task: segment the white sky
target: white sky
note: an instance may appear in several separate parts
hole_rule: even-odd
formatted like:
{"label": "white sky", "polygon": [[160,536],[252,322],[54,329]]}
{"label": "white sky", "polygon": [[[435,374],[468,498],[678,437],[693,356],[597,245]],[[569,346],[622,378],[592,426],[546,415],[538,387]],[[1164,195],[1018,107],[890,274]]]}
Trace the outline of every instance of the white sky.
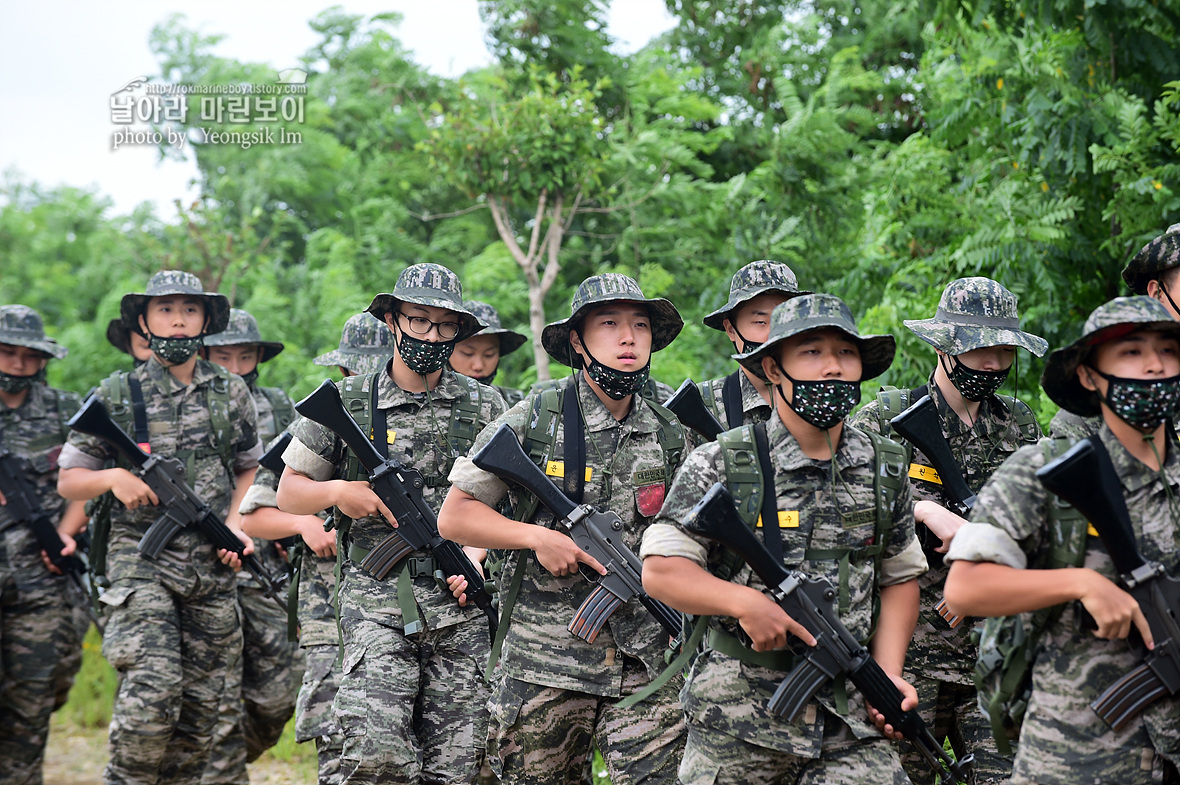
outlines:
{"label": "white sky", "polygon": [[[279,3],[238,0],[204,0],[199,3],[170,0],[121,0],[117,2],[4,1],[0,6],[0,142],[0,173],[15,169],[23,180],[46,186],[69,185],[93,189],[113,199],[116,213],[126,213],[142,201],[155,202],[157,214],[167,219],[175,215],[173,199],[191,199],[197,194],[191,183],[198,173],[194,161],[161,160],[155,146],[111,148],[110,94],[138,75],[157,76],[160,70],[147,44],[152,27],[174,13],[184,13],[188,27],[226,36],[215,50],[216,55],[252,62],[270,63],[276,70],[298,66],[298,57],[318,40],[306,22],[335,3],[331,0],[289,0]],[[491,62],[475,0],[338,0],[346,12],[369,16],[394,9],[405,17],[395,34],[431,72],[453,77]],[[617,41],[619,51],[632,52],[674,24],[662,0],[615,0],[609,11],[608,31]]]}

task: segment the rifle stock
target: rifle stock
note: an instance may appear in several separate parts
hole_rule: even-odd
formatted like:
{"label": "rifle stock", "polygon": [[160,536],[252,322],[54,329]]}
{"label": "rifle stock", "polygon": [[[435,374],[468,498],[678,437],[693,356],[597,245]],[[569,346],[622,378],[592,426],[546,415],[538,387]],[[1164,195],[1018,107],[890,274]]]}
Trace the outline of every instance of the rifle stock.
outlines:
{"label": "rifle stock", "polygon": [[281,476],[285,468],[285,464],[281,457],[292,440],[292,434],[288,431],[283,431],[272,444],[270,448],[260,457],[259,464],[272,472],[277,476]]}
{"label": "rifle stock", "polygon": [[703,436],[706,440],[713,441],[725,429],[710,410],[705,405],[699,389],[692,379],[686,379],[669,399],[664,404],[665,408],[673,412],[682,424]]}

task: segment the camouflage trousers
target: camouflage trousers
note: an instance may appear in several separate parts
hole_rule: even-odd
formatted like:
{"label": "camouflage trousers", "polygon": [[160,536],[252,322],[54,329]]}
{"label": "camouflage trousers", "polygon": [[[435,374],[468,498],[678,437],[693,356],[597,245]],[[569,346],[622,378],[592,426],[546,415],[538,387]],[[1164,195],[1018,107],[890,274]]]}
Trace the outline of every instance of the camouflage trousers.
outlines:
{"label": "camouflage trousers", "polygon": [[709,728],[689,724],[688,740],[677,779],[683,785],[884,785],[906,785],[908,781],[899,761],[894,744],[884,737],[857,740],[843,722],[826,721],[819,758],[806,758],[755,745]]}
{"label": "camouflage trousers", "polygon": [[82,638],[86,629],[79,630],[78,610],[68,597],[63,582],[62,586],[42,592],[19,595],[10,587],[0,605],[0,783],[7,785],[39,785],[51,714],[64,703],[81,662]]}
{"label": "camouflage trousers", "polygon": [[[956,758],[960,758],[969,753],[976,755],[969,774],[970,785],[1006,782],[1012,773],[1012,759],[1001,755],[996,748],[989,721],[978,706],[976,689],[972,686],[926,678],[907,672],[906,677],[917,690],[919,698],[919,712],[936,739],[949,739]],[[915,785],[934,785],[936,776],[912,744],[902,741],[898,746],[904,770]]]}
{"label": "camouflage trousers", "polygon": [[217,592],[196,597],[179,596],[157,581],[133,579],[116,580],[102,598],[111,609],[103,644],[103,654],[121,677],[110,726],[110,761],[103,776],[105,785],[140,783],[198,783],[205,769],[231,672],[239,667],[243,641],[235,591]]}
{"label": "camouflage trousers", "polygon": [[295,740],[301,743],[314,740],[316,745],[318,762],[318,785],[340,785],[342,777],[340,765],[343,745],[343,734],[333,711],[333,704],[339,685],[339,672],[336,665],[339,647],[331,645],[304,646],[305,668],[295,710],[296,721]]}
{"label": "camouflage trousers", "polygon": [[[615,705],[619,699],[538,685],[503,676],[496,685],[490,708],[488,754],[493,770],[505,785],[577,784],[585,782],[585,773],[593,742],[598,742],[613,785],[672,783],[684,749],[685,723],[678,695],[683,680],[674,679],[638,706],[620,710]],[[624,663],[623,695],[640,691],[650,681],[641,663],[627,656]]]}
{"label": "camouflage trousers", "polygon": [[255,760],[278,741],[295,708],[295,701],[303,667],[302,656],[297,643],[287,640],[287,617],[261,589],[253,585],[239,585],[237,593],[242,622],[243,650],[239,668],[230,673],[226,702],[222,707],[208,766],[201,780],[202,785],[248,785],[246,764]]}
{"label": "camouflage trousers", "polygon": [[361,619],[347,617],[341,618],[343,665],[333,710],[345,735],[341,761],[343,783],[467,783],[478,773],[487,726],[487,702],[489,691],[482,675],[491,649],[486,620],[481,617],[438,630],[426,630],[407,637],[402,630]]}

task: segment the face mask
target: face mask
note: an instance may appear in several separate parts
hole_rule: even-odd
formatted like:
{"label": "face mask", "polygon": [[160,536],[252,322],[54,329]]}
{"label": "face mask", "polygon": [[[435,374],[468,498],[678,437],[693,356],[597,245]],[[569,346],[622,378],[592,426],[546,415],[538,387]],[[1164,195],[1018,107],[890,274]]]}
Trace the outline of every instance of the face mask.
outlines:
{"label": "face mask", "polygon": [[1007,379],[1010,369],[995,371],[976,370],[968,367],[956,359],[953,368],[947,371],[948,377],[954,386],[965,399],[972,402],[979,402],[992,395],[1000,388]]}
{"label": "face mask", "polygon": [[243,379],[250,388],[254,388],[258,380],[259,372],[256,367],[255,369],[242,375]]}
{"label": "face mask", "polygon": [[8,393],[19,393],[29,389],[36,383],[45,381],[45,368],[31,375],[19,376],[0,372],[0,391]]}
{"label": "face mask", "polygon": [[779,364],[779,371],[793,384],[793,400],[788,400],[780,385],[774,385],[787,405],[806,422],[822,430],[827,430],[843,420],[850,414],[860,400],[861,395],[859,382],[841,380],[799,381],[787,375]]}
{"label": "face mask", "polygon": [[736,335],[742,342],[742,348],[739,349],[735,343],[735,349],[738,349],[738,354],[746,354],[759,348],[762,344],[762,342],[753,342],[746,339],[734,324],[733,328]]}
{"label": "face mask", "polygon": [[182,364],[188,361],[202,344],[202,336],[179,338],[168,338],[151,335],[149,341],[149,347],[167,366],[174,366]]}
{"label": "face mask", "polygon": [[630,395],[639,393],[648,382],[650,375],[650,361],[641,369],[634,371],[623,371],[610,368],[597,361],[585,346],[584,340],[582,340],[583,349],[590,360],[590,364],[586,368],[587,375],[593,381],[613,400],[620,400]]}
{"label": "face mask", "polygon": [[439,342],[430,342],[416,339],[403,332],[397,346],[398,353],[407,367],[413,372],[420,375],[426,375],[440,370],[445,366],[455,347],[455,341]]}
{"label": "face mask", "polygon": [[1176,413],[1177,405],[1180,401],[1180,376],[1149,380],[1145,379],[1129,379],[1111,376],[1094,369],[1096,373],[1109,382],[1106,395],[1100,397],[1117,417],[1140,431],[1150,432]]}
{"label": "face mask", "polygon": [[487,385],[491,385],[498,371],[494,371],[490,374],[482,377],[474,377],[479,383]]}

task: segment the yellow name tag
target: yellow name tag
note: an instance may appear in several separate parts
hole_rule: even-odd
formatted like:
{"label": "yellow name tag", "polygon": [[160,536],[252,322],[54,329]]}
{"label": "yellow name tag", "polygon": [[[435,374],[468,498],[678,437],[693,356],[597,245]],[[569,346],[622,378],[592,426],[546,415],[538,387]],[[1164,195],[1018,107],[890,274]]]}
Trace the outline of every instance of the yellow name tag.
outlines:
{"label": "yellow name tag", "polygon": [[[564,478],[564,461],[549,461],[546,465],[545,475],[560,478]],[[587,467],[585,471],[585,482],[590,482],[592,475],[592,467]]]}
{"label": "yellow name tag", "polygon": [[1087,523],[1087,536],[1100,537],[1099,533],[1093,525],[1092,523]]}
{"label": "yellow name tag", "polygon": [[922,465],[911,462],[908,474],[910,478],[922,480],[942,485],[941,480],[936,470],[932,467]]}
{"label": "yellow name tag", "polygon": [[[779,528],[797,528],[799,525],[799,515],[798,511],[778,511],[778,524]],[[763,523],[760,515],[755,527],[761,528]]]}
{"label": "yellow name tag", "polygon": [[388,429],[386,438],[387,444],[391,444],[395,441],[396,437],[397,431],[392,429]]}

